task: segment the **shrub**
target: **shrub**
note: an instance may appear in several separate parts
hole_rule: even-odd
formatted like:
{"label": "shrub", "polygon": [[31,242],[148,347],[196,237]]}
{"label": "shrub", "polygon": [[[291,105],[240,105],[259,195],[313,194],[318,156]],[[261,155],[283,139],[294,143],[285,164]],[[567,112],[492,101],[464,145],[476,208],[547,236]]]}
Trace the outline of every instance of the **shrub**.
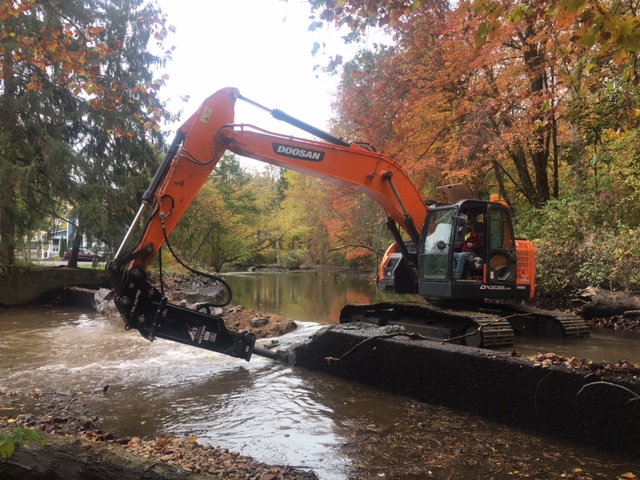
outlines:
{"label": "shrub", "polygon": [[613,290],[640,290],[640,229],[628,227],[619,223],[612,215],[612,209],[597,196],[591,198],[567,198],[563,200],[550,202],[544,209],[534,212],[528,212],[518,218],[517,232],[527,232],[536,245],[537,255],[537,273],[538,293],[543,296],[554,296],[570,290],[583,288],[590,285]]}

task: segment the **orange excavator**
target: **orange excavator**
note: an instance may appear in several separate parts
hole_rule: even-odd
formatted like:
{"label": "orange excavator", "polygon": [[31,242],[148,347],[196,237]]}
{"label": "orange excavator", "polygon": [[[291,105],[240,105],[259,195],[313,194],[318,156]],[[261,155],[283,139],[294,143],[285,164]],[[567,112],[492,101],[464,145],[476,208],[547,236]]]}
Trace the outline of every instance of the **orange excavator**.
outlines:
{"label": "orange excavator", "polygon": [[[385,254],[379,271],[379,285],[382,290],[395,293],[421,295],[429,302],[346,305],[339,316],[342,323],[361,321],[384,325],[400,325],[431,338],[478,347],[504,346],[514,344],[514,332],[561,337],[577,337],[588,335],[588,327],[579,317],[527,308],[519,301],[533,298],[535,291],[535,251],[532,242],[515,238],[509,207],[499,200],[487,201],[475,198],[465,186],[458,184],[438,188],[448,201],[441,203],[427,202],[397,163],[364,144],[350,143],[292,117],[279,110],[271,110],[243,96],[234,88],[224,88],[211,95],[179,129],[163,160],[121,245],[109,267],[116,294],[115,302],[128,329],[137,329],[147,339],[162,338],[249,360],[253,352],[258,353],[254,335],[228,331],[222,318],[212,314],[210,306],[223,306],[230,301],[230,289],[222,278],[213,277],[228,290],[227,301],[220,305],[203,305],[190,309],[168,302],[163,290],[151,284],[146,270],[168,239],[226,151],[349,186],[368,195],[378,202],[387,214],[387,225],[395,241]],[[234,123],[235,104],[239,99],[267,111],[274,117],[318,137],[318,141],[273,133],[251,125]],[[484,240],[471,255],[459,256],[456,251],[470,230]],[[129,246],[140,228],[143,235],[133,248]],[[463,268],[453,269],[458,261],[464,262]]]}

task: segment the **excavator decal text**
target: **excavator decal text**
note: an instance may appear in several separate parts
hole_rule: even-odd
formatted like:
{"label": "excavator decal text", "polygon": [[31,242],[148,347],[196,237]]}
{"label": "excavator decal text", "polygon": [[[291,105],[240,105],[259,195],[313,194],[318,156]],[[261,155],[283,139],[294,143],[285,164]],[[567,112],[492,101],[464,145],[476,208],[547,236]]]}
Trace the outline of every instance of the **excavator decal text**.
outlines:
{"label": "excavator decal text", "polygon": [[510,291],[513,289],[509,286],[501,285],[488,285],[484,284],[480,286],[481,291],[482,290],[503,290]]}
{"label": "excavator decal text", "polygon": [[291,158],[319,162],[324,159],[324,152],[309,149],[305,149],[277,143],[273,143],[273,148],[275,153]]}
{"label": "excavator decal text", "polygon": [[212,115],[213,111],[210,107],[206,107],[203,112],[201,116],[200,121],[204,123],[208,123]]}

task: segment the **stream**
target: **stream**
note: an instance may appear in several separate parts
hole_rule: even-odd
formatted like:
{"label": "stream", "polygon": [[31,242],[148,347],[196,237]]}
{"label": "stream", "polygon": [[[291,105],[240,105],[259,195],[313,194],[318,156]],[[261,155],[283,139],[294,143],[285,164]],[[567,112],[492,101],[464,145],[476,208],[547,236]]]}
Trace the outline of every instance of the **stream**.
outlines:
{"label": "stream", "polygon": [[[369,460],[346,454],[344,446],[350,443],[355,423],[394,424],[407,399],[314,372],[279,364],[256,355],[248,362],[162,340],[147,342],[135,331],[126,332],[120,319],[68,307],[29,307],[0,312],[0,390],[84,393],[88,410],[105,411],[104,429],[125,436],[153,436],[163,433],[184,437],[197,436],[201,444],[231,449],[265,463],[313,468],[321,478],[331,480],[350,479],[353,466]],[[224,276],[234,290],[234,304],[295,319],[300,326],[295,335],[309,335],[321,326],[337,322],[339,309],[346,303],[359,303],[389,299],[367,281],[350,279],[337,274],[293,273],[279,274],[239,273]],[[517,338],[515,349],[525,354],[552,351],[559,354],[601,361],[625,360],[640,364],[640,334],[603,331],[594,332],[590,339],[567,341]],[[542,441],[559,451],[571,449],[558,471],[569,471],[577,465],[593,465],[599,476],[584,478],[613,478],[630,471],[640,474],[640,463],[549,439]],[[443,416],[459,430],[471,424],[489,434],[500,428],[501,436],[522,443],[522,433],[440,407],[425,406],[434,417]],[[517,446],[528,455],[544,457],[539,436],[531,435],[532,443]],[[440,478],[480,478],[471,474],[460,476],[452,470]],[[107,384],[109,394],[101,394]]]}

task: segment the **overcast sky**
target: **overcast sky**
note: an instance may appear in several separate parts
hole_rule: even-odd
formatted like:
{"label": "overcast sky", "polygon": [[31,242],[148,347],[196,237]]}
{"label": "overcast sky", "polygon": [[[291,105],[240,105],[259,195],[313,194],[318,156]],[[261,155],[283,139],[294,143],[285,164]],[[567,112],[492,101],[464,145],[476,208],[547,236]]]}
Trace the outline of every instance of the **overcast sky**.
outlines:
{"label": "overcast sky", "polygon": [[[174,98],[169,105],[171,111],[184,108],[183,120],[192,114],[203,100],[220,88],[237,87],[243,95],[271,109],[277,108],[301,120],[325,130],[331,114],[331,94],[335,89],[338,79],[312,70],[315,64],[327,65],[328,56],[314,57],[310,54],[315,41],[329,44],[328,53],[345,50],[339,35],[332,28],[313,32],[308,31],[310,11],[309,3],[303,0],[193,0],[160,0],[161,7],[176,30],[168,39],[167,44],[177,46],[172,60],[163,71],[169,74],[168,85],[160,92],[164,99]],[[283,123],[271,119],[267,113],[238,101],[236,105],[236,122],[249,123],[281,133],[307,135]],[[191,100],[184,106],[177,98],[188,94]]]}

